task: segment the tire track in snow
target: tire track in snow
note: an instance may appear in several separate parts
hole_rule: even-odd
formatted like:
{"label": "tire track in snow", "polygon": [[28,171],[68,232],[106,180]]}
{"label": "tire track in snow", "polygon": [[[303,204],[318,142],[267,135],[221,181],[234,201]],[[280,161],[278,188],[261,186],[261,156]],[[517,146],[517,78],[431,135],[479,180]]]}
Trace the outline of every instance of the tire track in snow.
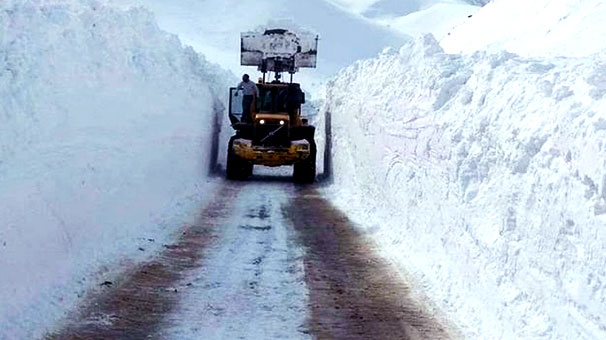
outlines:
{"label": "tire track in snow", "polygon": [[202,265],[205,254],[204,250],[217,239],[216,232],[230,213],[230,202],[240,189],[236,186],[223,185],[214,195],[216,198],[208,204],[197,219],[195,224],[184,228],[181,235],[174,244],[165,246],[165,250],[149,261],[127,271],[119,277],[124,277],[100,291],[92,293],[85,302],[69,319],[62,329],[45,336],[47,340],[159,339],[155,334],[164,326],[165,320],[178,304],[183,287],[177,286],[186,274]]}
{"label": "tire track in snow", "polygon": [[308,286],[311,314],[308,327],[313,335],[318,339],[383,339],[419,340],[423,339],[444,340],[452,338],[436,318],[425,312],[408,287],[390,265],[374,253],[372,243],[356,230],[346,216],[325,200],[313,188],[302,188],[284,212],[295,226],[300,238],[300,242],[305,246],[305,280]]}

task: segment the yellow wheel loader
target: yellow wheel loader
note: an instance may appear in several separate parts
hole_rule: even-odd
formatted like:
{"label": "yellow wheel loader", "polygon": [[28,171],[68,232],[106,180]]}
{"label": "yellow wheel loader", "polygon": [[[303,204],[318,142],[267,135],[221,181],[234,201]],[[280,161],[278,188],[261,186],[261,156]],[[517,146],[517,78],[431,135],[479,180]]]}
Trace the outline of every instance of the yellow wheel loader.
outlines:
{"label": "yellow wheel loader", "polygon": [[[257,66],[263,76],[256,85],[258,89],[258,95],[253,98],[250,109],[243,107],[243,102],[237,88],[230,88],[229,116],[236,134],[229,141],[227,154],[226,175],[228,179],[245,179],[252,175],[254,164],[273,167],[293,165],[293,181],[300,183],[313,183],[316,175],[316,144],[314,139],[315,127],[308,124],[308,120],[301,117],[301,105],[305,103],[305,95],[298,83],[292,82],[293,75],[302,67],[316,67],[317,37],[300,33],[296,34],[284,29],[274,29],[261,32],[242,33],[242,49],[241,64],[248,66]],[[283,72],[290,73],[290,82],[281,82]],[[275,79],[266,83],[267,72],[275,74]]]}

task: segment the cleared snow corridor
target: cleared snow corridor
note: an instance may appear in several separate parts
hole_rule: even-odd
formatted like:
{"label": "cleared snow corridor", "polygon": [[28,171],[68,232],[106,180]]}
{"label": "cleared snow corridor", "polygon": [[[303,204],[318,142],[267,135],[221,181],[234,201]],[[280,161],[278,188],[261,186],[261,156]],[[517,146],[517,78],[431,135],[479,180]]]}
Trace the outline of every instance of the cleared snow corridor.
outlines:
{"label": "cleared snow corridor", "polygon": [[[606,1],[586,0],[252,0],[0,0],[0,340],[141,339],[182,340],[217,339],[357,339],[606,340],[606,20]],[[240,33],[273,25],[319,33],[318,67],[295,74],[307,97],[303,113],[316,128],[318,174],[333,173],[329,180],[310,186],[297,186],[280,170],[256,169],[249,182],[224,181],[227,142],[233,133],[227,113],[229,91],[245,72],[257,79],[256,69],[240,67]]]}

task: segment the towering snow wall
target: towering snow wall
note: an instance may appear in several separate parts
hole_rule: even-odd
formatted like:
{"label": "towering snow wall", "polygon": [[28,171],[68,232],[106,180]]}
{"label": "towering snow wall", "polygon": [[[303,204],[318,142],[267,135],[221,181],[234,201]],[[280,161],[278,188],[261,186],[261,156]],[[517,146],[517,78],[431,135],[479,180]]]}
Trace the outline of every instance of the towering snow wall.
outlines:
{"label": "towering snow wall", "polygon": [[209,188],[207,181],[215,110],[222,112],[224,100],[216,95],[224,92],[229,76],[220,73],[190,48],[183,47],[177,38],[160,30],[149,12],[141,9],[121,10],[97,1],[30,1],[2,0],[0,7],[0,339],[35,339],[91,286],[98,284],[90,272],[103,273],[110,259],[124,260],[138,254],[143,255],[162,245],[162,240],[191,216]]}
{"label": "towering snow wall", "polygon": [[406,45],[398,51],[387,51],[375,59],[359,62],[341,72],[329,85],[325,110],[332,115],[334,185],[327,192],[339,206],[351,213],[368,233],[377,240],[386,256],[406,268],[413,279],[460,328],[467,339],[606,339],[606,74],[604,54],[578,59],[526,59],[506,52],[465,56],[445,54],[432,35],[420,40]]}

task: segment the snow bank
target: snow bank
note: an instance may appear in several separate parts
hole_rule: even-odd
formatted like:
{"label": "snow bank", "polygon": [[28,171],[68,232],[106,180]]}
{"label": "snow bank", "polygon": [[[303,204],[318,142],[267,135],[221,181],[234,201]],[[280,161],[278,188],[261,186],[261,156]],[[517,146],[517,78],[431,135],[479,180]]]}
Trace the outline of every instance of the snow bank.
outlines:
{"label": "snow bank", "polygon": [[572,56],[576,57],[587,56],[602,51],[606,48],[606,26],[603,21],[606,16],[606,2],[593,0],[494,0],[470,19],[452,31],[450,35],[440,43],[448,53],[456,53],[463,52],[468,53],[489,48],[495,50],[503,49],[525,56]]}
{"label": "snow bank", "polygon": [[402,47],[399,51],[387,50],[376,59],[358,62],[340,73],[329,85],[324,110],[332,114],[334,185],[326,191],[340,207],[355,217],[361,226],[378,241],[385,254],[408,271],[415,282],[461,329],[467,339],[606,339],[606,92],[606,64],[600,55],[578,59],[529,59],[505,52],[464,56],[445,54],[435,39],[430,35]]}
{"label": "snow bank", "polygon": [[221,74],[190,48],[184,48],[176,37],[160,30],[149,12],[142,9],[121,10],[96,1],[44,1],[7,0],[0,2],[0,277],[0,339],[39,339],[46,327],[62,316],[62,311],[72,306],[88,287],[95,286],[111,264],[142,256],[162,246],[161,242],[185,221],[192,217],[211,186],[206,178],[210,167],[212,120],[216,110],[222,114],[224,99],[216,97],[226,91],[228,75]]}

